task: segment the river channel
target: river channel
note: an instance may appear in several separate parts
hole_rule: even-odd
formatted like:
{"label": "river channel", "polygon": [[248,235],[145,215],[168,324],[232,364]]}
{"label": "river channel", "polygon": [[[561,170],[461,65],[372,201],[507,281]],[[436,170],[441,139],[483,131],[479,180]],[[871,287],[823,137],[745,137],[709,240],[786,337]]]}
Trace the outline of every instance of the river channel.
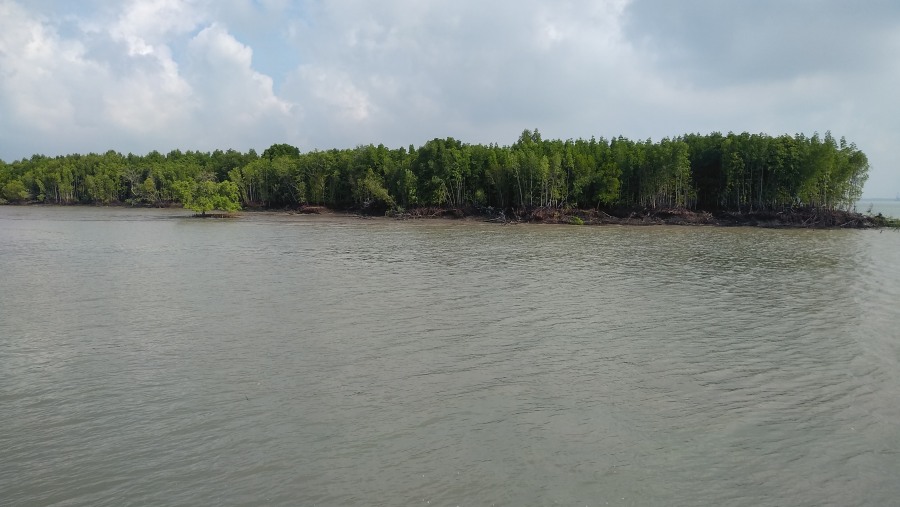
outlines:
{"label": "river channel", "polygon": [[793,505],[890,505],[900,496],[900,233],[894,230],[770,230],[753,228],[508,225],[446,220],[406,221],[246,212],[238,219],[198,220],[185,211],[112,208],[0,207],[0,504],[8,506],[234,505],[505,505]]}

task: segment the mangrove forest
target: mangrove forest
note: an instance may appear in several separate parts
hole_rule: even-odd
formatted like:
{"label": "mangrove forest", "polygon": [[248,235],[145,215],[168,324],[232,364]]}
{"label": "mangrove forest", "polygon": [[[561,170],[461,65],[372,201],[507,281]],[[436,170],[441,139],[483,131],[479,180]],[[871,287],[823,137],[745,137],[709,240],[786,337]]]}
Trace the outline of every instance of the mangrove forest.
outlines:
{"label": "mangrove forest", "polygon": [[799,209],[849,210],[860,197],[869,167],[866,155],[853,144],[830,135],[706,134],[690,134],[656,141],[619,138],[605,139],[547,140],[536,130],[525,130],[511,146],[470,144],[451,138],[434,139],[419,147],[397,148],[369,145],[346,149],[303,151],[288,144],[275,144],[261,153],[230,150],[207,152],[175,150],[165,154],[154,151],[144,155],[124,154],[113,151],[50,157],[39,155],[12,162],[0,162],[0,202],[66,204],[163,206],[183,203],[197,210],[250,208],[277,209],[319,206],[384,214],[424,208],[521,210],[538,209],[622,210],[627,209],[718,211],[745,213]]}

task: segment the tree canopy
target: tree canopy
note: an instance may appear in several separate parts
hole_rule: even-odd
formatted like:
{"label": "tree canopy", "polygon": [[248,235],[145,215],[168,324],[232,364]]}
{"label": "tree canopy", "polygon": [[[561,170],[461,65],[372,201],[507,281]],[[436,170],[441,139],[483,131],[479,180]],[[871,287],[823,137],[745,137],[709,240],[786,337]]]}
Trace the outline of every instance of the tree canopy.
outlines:
{"label": "tree canopy", "polygon": [[215,182],[208,180],[197,181],[191,180],[181,180],[174,183],[175,194],[184,207],[205,215],[208,211],[217,210],[229,212],[240,210],[238,199],[238,189],[236,183],[229,181]]}
{"label": "tree canopy", "polygon": [[173,150],[165,155],[155,151],[145,155],[123,154],[113,151],[50,157],[40,155],[0,165],[0,199],[10,202],[155,205],[178,202],[201,213],[215,209],[230,211],[237,206],[275,208],[313,204],[341,208],[379,206],[384,209],[423,206],[462,207],[625,207],[752,211],[806,206],[847,210],[859,199],[870,168],[865,154],[843,138],[837,140],[830,134],[768,136],[764,134],[689,134],[657,141],[616,138],[608,139],[547,140],[536,130],[525,130],[510,146],[468,144],[452,138],[430,140],[419,147],[390,149],[382,145],[306,152],[287,144],[275,144],[262,153],[227,151],[202,152]]}

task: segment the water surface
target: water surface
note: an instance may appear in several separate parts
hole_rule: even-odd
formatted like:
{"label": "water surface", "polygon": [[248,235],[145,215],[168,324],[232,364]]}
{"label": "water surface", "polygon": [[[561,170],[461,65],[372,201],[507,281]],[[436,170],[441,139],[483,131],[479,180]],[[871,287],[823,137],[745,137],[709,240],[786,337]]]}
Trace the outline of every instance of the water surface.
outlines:
{"label": "water surface", "polygon": [[0,207],[0,497],[5,505],[889,505],[900,496],[900,370],[899,366],[900,236],[896,231],[761,230],[752,228],[515,226],[447,221],[404,221],[250,214],[236,220],[191,220],[184,211],[86,208]]}

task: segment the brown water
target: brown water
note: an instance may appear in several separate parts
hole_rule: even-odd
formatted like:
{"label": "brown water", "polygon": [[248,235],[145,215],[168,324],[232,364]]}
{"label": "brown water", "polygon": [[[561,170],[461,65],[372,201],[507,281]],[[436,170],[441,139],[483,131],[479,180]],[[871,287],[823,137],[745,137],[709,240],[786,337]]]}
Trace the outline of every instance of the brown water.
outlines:
{"label": "brown water", "polygon": [[442,221],[399,221],[250,214],[236,220],[194,220],[183,211],[77,208],[0,208],[0,505],[35,505],[890,505],[900,497],[900,234],[895,231],[820,231],[735,228],[518,226]]}

